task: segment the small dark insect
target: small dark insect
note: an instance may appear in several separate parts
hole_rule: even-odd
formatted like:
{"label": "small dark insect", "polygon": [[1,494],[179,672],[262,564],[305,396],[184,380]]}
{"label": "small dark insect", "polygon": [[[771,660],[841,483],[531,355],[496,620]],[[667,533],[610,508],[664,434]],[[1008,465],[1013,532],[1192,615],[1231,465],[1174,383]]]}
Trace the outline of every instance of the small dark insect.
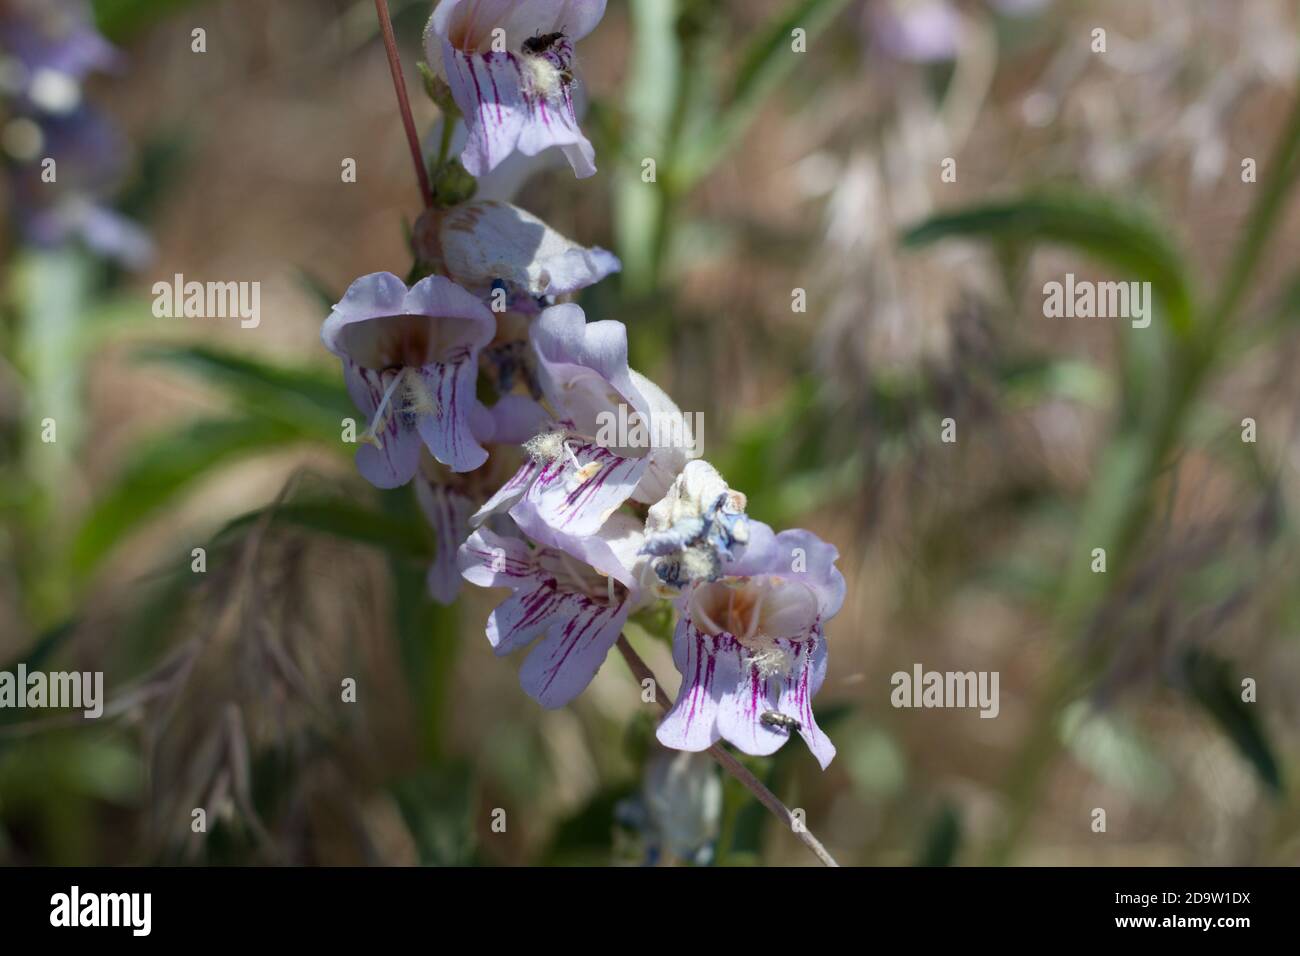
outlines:
{"label": "small dark insect", "polygon": [[766,726],[783,728],[787,733],[800,731],[801,723],[796,719],[778,712],[769,710],[764,712],[760,716],[760,722]]}
{"label": "small dark insect", "polygon": [[522,51],[528,54],[536,56],[544,54],[567,35],[562,32],[554,32],[531,37],[525,40],[522,45]]}

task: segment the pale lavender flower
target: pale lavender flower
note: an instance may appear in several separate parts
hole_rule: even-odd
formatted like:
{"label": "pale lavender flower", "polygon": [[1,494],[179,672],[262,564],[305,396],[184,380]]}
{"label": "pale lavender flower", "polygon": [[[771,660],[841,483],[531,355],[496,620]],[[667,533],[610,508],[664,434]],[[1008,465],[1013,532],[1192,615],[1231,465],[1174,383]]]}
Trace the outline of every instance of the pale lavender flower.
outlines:
{"label": "pale lavender flower", "polygon": [[[79,0],[9,0],[0,4],[0,93],[13,115],[6,125],[5,147],[12,164],[6,167],[12,194],[13,218],[27,241],[51,248],[79,239],[92,251],[132,269],[141,267],[153,256],[153,243],[141,228],[109,207],[104,200],[117,187],[127,156],[126,143],[113,126],[84,101],[82,87],[89,73],[116,68],[122,61],[117,51],[96,31],[89,5]],[[48,157],[58,162],[57,186],[42,181],[39,160]]]}
{"label": "pale lavender flower", "polygon": [[495,168],[515,150],[531,157],[554,145],[561,148],[578,178],[595,174],[594,149],[579,127],[574,101],[574,43],[592,31],[604,15],[606,0],[442,0],[434,11],[425,32],[426,55],[431,68],[444,75],[466,123],[468,139],[460,160],[470,175],[481,176]]}
{"label": "pale lavender flower", "polygon": [[662,498],[687,460],[686,448],[675,446],[637,446],[601,439],[611,422],[623,419],[650,423],[682,414],[660,388],[628,367],[626,329],[620,322],[608,320],[588,323],[578,305],[564,304],[545,309],[530,327],[540,387],[555,417],[550,427],[524,444],[531,457],[473,518],[476,525],[489,514],[508,509],[521,525],[528,515],[558,531],[575,536],[594,534],[627,499],[649,504]]}
{"label": "pale lavender flower", "polygon": [[793,731],[799,733],[823,768],[830,764],[836,749],[816,723],[810,703],[825,678],[827,656],[824,625],[842,607],[846,582],[834,565],[839,552],[806,530],[788,530],[775,535],[767,525],[750,520],[750,539],[743,557],[727,566],[724,579],[692,586],[678,602],[681,615],[674,637],[673,660],[684,679],[676,701],[656,732],[661,744],[677,749],[700,752],[723,738],[747,754],[769,755],[781,747]]}
{"label": "pale lavender flower", "polygon": [[458,564],[465,579],[483,587],[508,587],[514,592],[489,615],[486,637],[500,656],[541,639],[526,658],[519,674],[522,688],[545,708],[562,707],[588,686],[620,634],[629,614],[641,604],[645,562],[637,556],[642,540],[639,523],[631,515],[614,515],[597,533],[581,537],[559,534],[541,524],[520,526],[531,541],[498,535],[482,527],[459,549]]}
{"label": "pale lavender flower", "polygon": [[492,417],[480,404],[475,395],[479,350],[493,338],[496,325],[493,314],[479,299],[442,276],[429,276],[410,288],[392,273],[376,273],[356,279],[326,320],[321,333],[324,345],[342,360],[347,387],[354,403],[369,418],[356,458],[360,473],[376,487],[389,488],[407,484],[417,471],[422,443],[436,460],[458,472],[480,467],[488,457],[477,436],[492,437]]}
{"label": "pale lavender flower", "polygon": [[867,20],[873,40],[884,53],[898,60],[921,63],[930,63],[955,59],[962,37],[961,15],[949,0],[876,0],[867,7]]}
{"label": "pale lavender flower", "polygon": [[427,589],[433,599],[444,606],[452,604],[459,592],[462,579],[456,561],[457,550],[471,533],[469,521],[478,504],[466,493],[450,485],[428,480],[420,476],[415,483],[417,500],[434,533],[436,549],[434,560],[427,573]]}
{"label": "pale lavender flower", "polygon": [[640,832],[646,844],[646,863],[656,866],[661,860],[680,861],[696,865],[707,865],[713,858],[714,844],[719,835],[723,801],[723,788],[716,762],[701,754],[657,748],[646,762],[639,794],[616,805],[615,813],[621,823]]}
{"label": "pale lavender flower", "polygon": [[0,6],[0,93],[15,95],[20,109],[48,115],[68,115],[81,105],[81,84],[90,73],[113,69],[120,64],[119,54],[95,29],[90,6],[82,0],[9,0]]}
{"label": "pale lavender flower", "polygon": [[570,294],[592,285],[622,268],[617,256],[599,247],[585,248],[561,235],[537,217],[509,203],[488,200],[469,202],[453,207],[442,217],[439,233],[441,252],[448,274],[454,281],[478,295],[486,296],[495,283],[503,283],[511,293],[537,298]]}

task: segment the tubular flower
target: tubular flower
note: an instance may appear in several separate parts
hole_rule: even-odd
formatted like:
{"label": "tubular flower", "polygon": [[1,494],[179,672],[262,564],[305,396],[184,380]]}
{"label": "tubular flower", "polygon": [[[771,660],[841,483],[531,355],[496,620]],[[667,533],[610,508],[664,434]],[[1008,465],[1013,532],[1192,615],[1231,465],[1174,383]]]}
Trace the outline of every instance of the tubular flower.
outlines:
{"label": "tubular flower", "polygon": [[592,31],[604,15],[606,0],[442,0],[434,11],[425,32],[426,56],[431,67],[445,77],[469,134],[460,162],[472,176],[483,176],[516,151],[532,157],[552,146],[560,147],[579,179],[595,174],[594,149],[579,127],[574,101],[574,43]]}
{"label": "tubular flower", "polygon": [[457,550],[470,534],[469,519],[476,507],[474,500],[462,490],[450,484],[437,481],[421,475],[415,483],[417,502],[434,532],[436,548],[434,560],[427,573],[427,586],[430,596],[444,606],[452,603],[459,593],[461,580],[456,561]]}
{"label": "tubular flower", "polygon": [[622,268],[618,258],[600,247],[585,248],[564,237],[538,218],[509,203],[488,200],[471,202],[451,208],[443,217],[440,229],[441,252],[449,277],[473,293],[486,297],[496,283],[505,284],[507,291],[536,298],[569,294],[588,287]]}
{"label": "tubular flower", "polygon": [[323,345],[342,360],[346,383],[353,402],[369,419],[356,456],[359,472],[376,487],[391,488],[407,484],[418,469],[421,442],[437,460],[455,471],[469,471],[481,465],[488,457],[474,433],[491,435],[492,419],[475,397],[479,350],[492,339],[496,328],[493,314],[481,301],[446,278],[431,275],[410,288],[392,273],[376,273],[356,279],[326,320],[321,333]]}
{"label": "tubular flower", "polygon": [[775,535],[767,525],[751,520],[749,542],[743,557],[725,568],[726,578],[692,586],[679,600],[681,615],[674,637],[674,662],[684,678],[677,700],[657,730],[658,740],[669,748],[700,752],[723,738],[750,755],[769,755],[781,747],[792,733],[799,733],[823,768],[830,764],[836,749],[816,724],[810,702],[824,681],[827,659],[824,626],[843,604],[845,581],[834,565],[839,552],[809,532],[795,529]]}
{"label": "tubular flower", "polygon": [[484,587],[508,587],[514,592],[489,615],[486,636],[499,656],[541,639],[525,660],[520,673],[521,687],[545,708],[557,708],[569,702],[589,685],[620,633],[630,613],[641,604],[644,561],[636,558],[642,542],[638,522],[629,515],[616,515],[595,534],[580,538],[555,533],[544,526],[520,527],[532,541],[500,536],[486,529],[478,529],[459,550],[458,564],[464,579]]}
{"label": "tubular flower", "polygon": [[614,422],[652,422],[682,415],[673,402],[653,383],[628,368],[626,329],[619,321],[586,322],[581,309],[572,303],[547,308],[529,329],[541,388],[555,418],[549,428],[524,443],[530,458],[473,518],[476,525],[488,515],[506,509],[521,524],[528,516],[562,533],[578,536],[592,534],[628,499],[648,504],[662,497],[685,464],[688,450],[679,444],[655,447],[631,434],[609,435]]}

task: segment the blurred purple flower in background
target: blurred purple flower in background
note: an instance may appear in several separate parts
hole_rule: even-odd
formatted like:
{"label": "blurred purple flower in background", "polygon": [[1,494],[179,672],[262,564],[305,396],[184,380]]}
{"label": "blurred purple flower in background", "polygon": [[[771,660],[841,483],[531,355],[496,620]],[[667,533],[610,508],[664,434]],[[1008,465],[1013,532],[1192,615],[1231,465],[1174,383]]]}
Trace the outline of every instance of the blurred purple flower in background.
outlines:
{"label": "blurred purple flower in background", "polygon": [[[891,58],[913,63],[936,63],[955,59],[963,42],[965,29],[961,13],[952,0],[872,0],[864,10],[864,25],[874,45]],[[1052,0],[988,0],[995,13],[1013,17],[1033,15],[1049,4]]]}
{"label": "blurred purple flower in background", "polygon": [[0,145],[13,208],[13,219],[25,240],[39,247],[55,247],[81,240],[92,252],[131,268],[141,268],[153,255],[152,242],[137,224],[113,210],[106,202],[119,185],[126,163],[127,145],[113,125],[84,101],[83,84],[90,74],[120,67],[121,56],[95,29],[89,6],[81,0],[6,0],[0,4]]}

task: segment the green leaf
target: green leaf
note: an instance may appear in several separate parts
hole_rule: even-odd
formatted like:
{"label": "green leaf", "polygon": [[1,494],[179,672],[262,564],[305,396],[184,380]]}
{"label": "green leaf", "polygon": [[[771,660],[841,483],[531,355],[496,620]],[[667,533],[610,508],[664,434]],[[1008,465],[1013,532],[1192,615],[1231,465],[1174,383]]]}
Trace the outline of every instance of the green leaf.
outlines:
{"label": "green leaf", "polygon": [[549,845],[541,859],[541,865],[559,866],[572,865],[608,866],[613,860],[617,809],[620,803],[633,797],[638,790],[634,782],[623,782],[598,791],[578,810],[560,821],[554,831]]}
{"label": "green leaf", "polygon": [[926,833],[922,847],[918,855],[916,865],[922,867],[939,867],[950,866],[954,864],[961,841],[962,831],[961,819],[956,810],[951,804],[945,803],[931,821]]}
{"label": "green leaf", "polygon": [[251,414],[294,426],[295,430],[313,435],[332,447],[343,447],[340,440],[342,419],[358,415],[339,377],[323,368],[286,366],[203,346],[160,346],[141,350],[137,356],[143,360],[165,363],[189,372],[219,387]]}
{"label": "green leaf", "polygon": [[[74,618],[65,621],[43,633],[31,646],[0,666],[0,672],[14,673],[20,663],[25,664],[29,671],[41,670],[54,654],[76,631],[81,621]],[[30,718],[25,711],[11,708],[0,709],[0,725],[18,722],[25,717]],[[0,748],[4,742],[0,739]]]}
{"label": "green leaf", "polygon": [[199,0],[93,0],[93,11],[98,28],[110,39],[120,40],[188,6],[196,6]]}
{"label": "green leaf", "polygon": [[[1114,437],[1104,451],[1095,471],[1082,512],[1068,566],[1064,572],[1058,614],[1069,629],[1081,622],[1105,590],[1109,576],[1118,574],[1133,557],[1124,536],[1147,497],[1145,479],[1151,470],[1151,447],[1143,435],[1125,431]],[[1106,552],[1107,574],[1093,573],[1093,551],[1099,547]]]}
{"label": "green leaf", "polygon": [[678,0],[629,0],[633,38],[624,109],[630,120],[625,126],[626,136],[618,166],[614,200],[615,226],[619,254],[623,264],[621,280],[631,295],[646,295],[654,286],[666,213],[665,170],[657,170],[655,183],[642,181],[642,161],[649,158],[664,166],[670,147],[673,114],[677,100],[681,52],[675,29]]}
{"label": "green leaf", "polygon": [[473,779],[469,765],[458,762],[427,769],[393,784],[388,790],[396,802],[416,846],[421,864],[427,866],[463,866],[474,862],[476,829],[472,817],[474,801]]}
{"label": "green leaf", "polygon": [[797,27],[806,31],[806,42],[810,44],[832,21],[847,4],[848,0],[795,0],[767,24],[749,44],[743,53],[722,112],[713,126],[711,135],[694,139],[683,147],[683,155],[679,161],[681,186],[688,186],[710,171],[753,122],[764,100],[799,67],[807,63],[808,53],[794,51],[792,33]]}
{"label": "green leaf", "polygon": [[1280,797],[1284,789],[1280,769],[1264,729],[1253,706],[1241,699],[1240,687],[1229,662],[1207,651],[1192,647],[1184,653],[1181,662],[1186,691],[1204,709],[1227,736],[1273,794]]}
{"label": "green leaf", "polygon": [[[289,524],[377,547],[423,561],[429,560],[434,556],[429,534],[424,531],[423,524],[398,520],[382,512],[341,500],[282,502],[271,507],[274,522]],[[218,540],[230,532],[254,524],[263,517],[268,509],[259,509],[234,519],[218,535]]]}
{"label": "green leaf", "polygon": [[1150,281],[1168,312],[1168,326],[1182,338],[1192,331],[1192,290],[1183,257],[1167,237],[1168,231],[1141,207],[1131,202],[1077,193],[1047,192],[969,207],[955,212],[941,213],[908,230],[901,241],[908,246],[920,246],[946,238],[963,237],[1060,244],[1083,251],[1099,261],[1124,271],[1124,280]]}
{"label": "green leaf", "polygon": [[[414,562],[390,549],[387,559],[393,584],[392,617],[396,641],[413,702],[419,716],[425,755],[430,760],[442,759],[455,684],[455,663],[459,649],[458,610],[456,605],[443,606],[431,600],[427,587],[427,561]],[[428,542],[427,525],[412,494],[408,492],[384,494],[381,499],[388,520],[409,528],[418,528]],[[427,543],[425,554],[431,553]]]}
{"label": "green leaf", "polygon": [[257,452],[281,448],[303,437],[297,428],[268,420],[250,417],[227,419],[202,419],[148,440],[135,454],[106,494],[98,501],[77,534],[72,553],[74,571],[82,575],[91,571],[116,543],[177,498],[187,488],[214,469]]}

